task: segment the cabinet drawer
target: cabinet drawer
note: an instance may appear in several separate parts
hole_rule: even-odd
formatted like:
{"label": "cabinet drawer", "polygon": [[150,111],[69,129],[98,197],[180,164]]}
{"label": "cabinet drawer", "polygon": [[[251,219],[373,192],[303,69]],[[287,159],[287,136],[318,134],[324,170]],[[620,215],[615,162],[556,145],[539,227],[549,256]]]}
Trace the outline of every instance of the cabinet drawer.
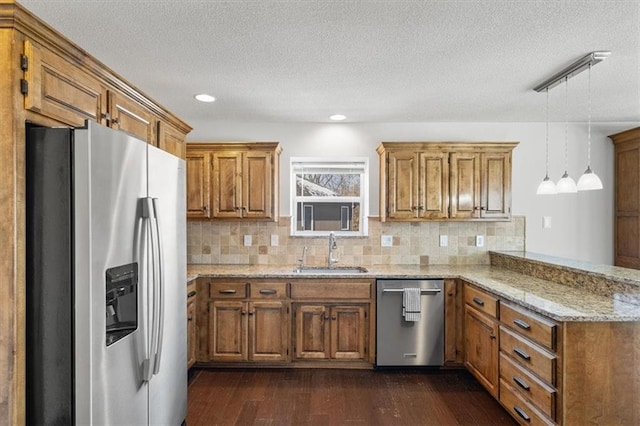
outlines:
{"label": "cabinet drawer", "polygon": [[500,327],[500,350],[507,354],[548,383],[554,385],[555,381],[556,356],[539,346],[520,336],[502,325]]}
{"label": "cabinet drawer", "polygon": [[239,299],[247,297],[247,283],[227,283],[221,282],[219,283],[211,283],[210,292],[210,297],[218,299],[222,298],[226,298]]}
{"label": "cabinet drawer", "polygon": [[498,306],[498,299],[476,288],[469,285],[465,285],[464,292],[464,299],[466,303],[495,318],[497,318]]}
{"label": "cabinet drawer", "polygon": [[280,299],[286,297],[286,283],[280,282],[266,282],[262,283],[250,283],[250,294],[252,299]]}
{"label": "cabinet drawer", "polygon": [[557,325],[551,321],[539,315],[533,313],[523,308],[516,307],[502,303],[500,309],[500,318],[503,323],[520,334],[527,337],[535,342],[552,350],[556,349],[556,341]]}
{"label": "cabinet drawer", "polygon": [[515,391],[502,377],[500,380],[500,402],[519,423],[523,425],[548,425],[550,426],[555,424],[547,418]]}
{"label": "cabinet drawer", "polygon": [[546,415],[552,419],[555,418],[556,396],[556,390],[545,383],[520,366],[503,353],[500,353],[500,377],[513,386],[513,389],[522,395],[532,403]]}
{"label": "cabinet drawer", "polygon": [[321,281],[307,281],[303,282],[291,282],[291,299],[320,299],[324,300],[339,299],[371,299],[371,282],[356,282],[328,283]]}

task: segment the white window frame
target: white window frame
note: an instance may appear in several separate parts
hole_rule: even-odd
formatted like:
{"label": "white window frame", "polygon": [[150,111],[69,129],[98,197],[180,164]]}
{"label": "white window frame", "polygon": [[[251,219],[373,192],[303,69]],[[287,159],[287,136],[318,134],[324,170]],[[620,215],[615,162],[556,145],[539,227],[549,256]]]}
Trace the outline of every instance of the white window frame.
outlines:
{"label": "white window frame", "polygon": [[[369,157],[291,157],[289,165],[290,167],[290,210],[291,216],[290,235],[295,236],[310,236],[314,237],[323,236],[328,236],[330,232],[334,232],[338,236],[347,237],[351,236],[355,237],[368,236],[369,196]],[[360,197],[338,197],[339,201],[360,203],[360,231],[351,231],[337,230],[333,231],[297,230],[297,204],[302,197],[297,196],[297,190],[296,173],[300,172],[303,164],[309,166],[311,173],[313,168],[323,167],[336,168],[359,168],[363,170],[360,173]],[[320,202],[327,201],[327,197],[304,197],[304,200],[310,202]]]}

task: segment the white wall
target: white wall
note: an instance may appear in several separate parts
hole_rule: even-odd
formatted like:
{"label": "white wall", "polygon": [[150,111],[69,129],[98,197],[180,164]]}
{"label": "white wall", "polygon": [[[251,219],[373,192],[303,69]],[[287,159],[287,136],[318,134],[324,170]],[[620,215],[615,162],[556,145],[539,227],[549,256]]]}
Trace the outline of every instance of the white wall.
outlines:
{"label": "white wall", "polygon": [[[370,160],[370,215],[377,216],[379,209],[379,187],[378,158],[375,149],[381,141],[520,141],[513,155],[513,187],[512,214],[526,216],[526,247],[529,251],[606,264],[613,263],[613,146],[607,135],[638,126],[640,123],[592,124],[592,168],[601,178],[605,188],[601,191],[551,196],[536,196],[536,188],[544,176],[545,158],[545,123],[366,123],[360,124],[338,123],[317,124],[267,123],[240,123],[203,122],[191,123],[195,129],[189,136],[189,141],[279,141],[284,149],[281,158],[281,215],[289,215],[289,158],[297,156],[368,156]],[[587,166],[587,132],[585,123],[569,124],[569,173],[576,181]],[[550,177],[557,182],[565,168],[564,153],[565,123],[550,123]],[[552,229],[542,229],[542,216],[552,216]]]}

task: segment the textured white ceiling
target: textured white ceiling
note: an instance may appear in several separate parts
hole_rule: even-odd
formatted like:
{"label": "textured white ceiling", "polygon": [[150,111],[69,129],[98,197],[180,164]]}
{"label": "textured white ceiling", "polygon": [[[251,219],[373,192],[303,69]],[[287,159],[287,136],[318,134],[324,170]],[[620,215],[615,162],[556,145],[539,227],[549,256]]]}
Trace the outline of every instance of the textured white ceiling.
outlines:
{"label": "textured white ceiling", "polygon": [[[395,1],[351,0],[237,0],[233,1],[177,0],[19,0],[21,4],[188,122],[216,121],[325,122],[332,113],[346,114],[350,122],[496,122],[544,121],[545,95],[532,91],[533,87],[577,59],[594,50],[611,50],[611,57],[592,68],[593,121],[640,121],[640,0],[484,0]],[[586,121],[587,71],[569,80],[570,121]],[[565,121],[565,93],[563,84],[550,91],[551,121]],[[192,96],[203,91],[218,97],[214,104],[200,104]]]}

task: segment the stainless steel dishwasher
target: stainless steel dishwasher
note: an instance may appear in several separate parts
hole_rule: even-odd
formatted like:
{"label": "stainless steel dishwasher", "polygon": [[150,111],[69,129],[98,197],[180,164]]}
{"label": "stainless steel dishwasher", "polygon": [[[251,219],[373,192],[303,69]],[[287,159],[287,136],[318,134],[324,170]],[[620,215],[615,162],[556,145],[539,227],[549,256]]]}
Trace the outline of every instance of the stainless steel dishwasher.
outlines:
{"label": "stainless steel dishwasher", "polygon": [[[409,279],[396,280],[377,280],[376,339],[376,366],[441,366],[444,362],[444,281],[440,279],[417,280]],[[420,318],[415,321],[406,321],[403,310],[403,297],[405,289],[420,288]]]}

